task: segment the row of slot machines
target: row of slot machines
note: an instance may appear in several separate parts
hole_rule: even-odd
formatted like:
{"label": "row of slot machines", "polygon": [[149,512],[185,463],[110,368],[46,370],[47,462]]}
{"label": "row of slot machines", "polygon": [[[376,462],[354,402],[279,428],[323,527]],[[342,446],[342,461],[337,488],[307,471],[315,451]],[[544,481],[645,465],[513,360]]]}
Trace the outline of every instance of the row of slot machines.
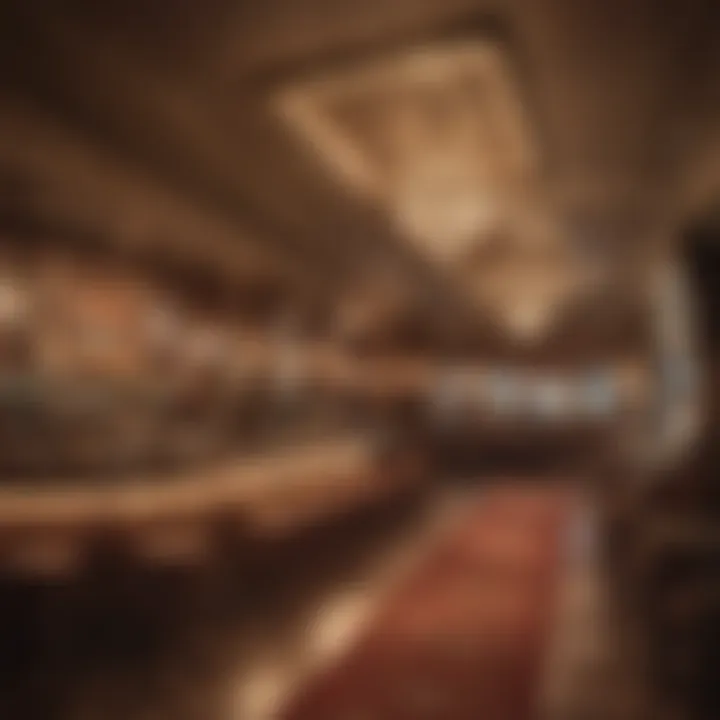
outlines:
{"label": "row of slot machines", "polygon": [[169,468],[218,459],[226,455],[318,439],[349,430],[373,435],[384,448],[402,437],[468,431],[482,442],[482,431],[554,431],[570,425],[608,426],[644,392],[642,373],[634,366],[607,365],[569,370],[448,364],[426,358],[361,358],[343,351],[340,344],[306,339],[281,323],[252,330],[229,312],[207,312],[130,269],[46,253],[30,262],[0,261],[0,473],[5,476],[111,475],[148,467]]}
{"label": "row of slot machines", "polygon": [[27,262],[7,260],[0,263],[0,473],[7,477],[23,476],[52,477],[64,475],[97,477],[148,468],[167,469],[220,458],[225,454],[316,438],[362,424],[362,411],[327,382],[323,350],[309,355],[297,338],[279,326],[252,331],[229,312],[206,311],[131,270],[60,255],[44,254]]}
{"label": "row of slot machines", "polygon": [[133,270],[83,258],[42,253],[25,262],[0,258],[0,574],[67,576],[109,555],[146,564],[205,562],[209,554],[303,531],[311,526],[370,509],[421,490],[427,467],[416,445],[397,440],[400,416],[392,411],[408,397],[415,398],[424,384],[401,363],[364,364],[329,341],[321,342],[290,330],[285,322],[255,324],[227,307],[193,304],[191,296]]}
{"label": "row of slot machines", "polygon": [[439,418],[451,421],[471,417],[493,421],[552,423],[582,420],[605,422],[619,411],[624,401],[624,378],[612,368],[591,368],[586,371],[559,373],[551,371],[545,372],[520,368],[492,368],[485,370],[463,370],[445,373],[435,388],[433,400]]}
{"label": "row of slot machines", "polygon": [[303,531],[310,526],[369,509],[420,489],[427,467],[410,445],[396,442],[399,416],[391,411],[406,396],[414,397],[421,385],[393,363],[380,372],[343,353],[334,342],[311,340],[282,321],[255,323],[226,305],[211,305],[133,269],[70,255],[39,253],[28,260],[3,258],[0,252],[0,573],[64,576],[102,559],[105,554],[150,564],[205,562],[209,553]]}
{"label": "row of slot machines", "polygon": [[539,368],[531,365],[467,368],[442,371],[427,399],[429,426],[435,452],[440,461],[453,475],[482,472],[565,473],[594,473],[609,460],[622,461],[619,456],[633,452],[639,425],[645,421],[649,393],[648,376],[641,363],[608,363],[602,366],[566,368]]}

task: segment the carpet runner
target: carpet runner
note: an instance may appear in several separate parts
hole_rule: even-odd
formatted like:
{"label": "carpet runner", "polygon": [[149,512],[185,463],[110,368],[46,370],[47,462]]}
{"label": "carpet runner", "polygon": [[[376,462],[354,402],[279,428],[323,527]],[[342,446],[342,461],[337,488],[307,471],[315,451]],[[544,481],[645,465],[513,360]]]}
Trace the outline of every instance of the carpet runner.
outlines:
{"label": "carpet runner", "polygon": [[417,569],[391,594],[354,647],[331,668],[304,685],[281,714],[282,720],[526,720],[533,718],[545,647],[552,621],[561,566],[561,540],[573,504],[568,494],[557,490],[515,487],[489,490],[463,510],[460,519],[438,541]]}

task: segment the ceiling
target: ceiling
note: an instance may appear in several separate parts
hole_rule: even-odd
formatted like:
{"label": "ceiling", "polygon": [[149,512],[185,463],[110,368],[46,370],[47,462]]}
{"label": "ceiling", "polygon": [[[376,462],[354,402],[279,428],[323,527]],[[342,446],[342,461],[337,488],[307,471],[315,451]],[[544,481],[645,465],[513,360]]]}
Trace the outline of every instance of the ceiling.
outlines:
{"label": "ceiling", "polygon": [[[82,236],[133,252],[177,257],[193,268],[203,267],[231,285],[267,283],[290,289],[285,296],[321,304],[382,275],[391,299],[400,297],[441,334],[483,324],[493,312],[522,330],[543,325],[527,311],[542,302],[549,311],[574,297],[585,271],[602,259],[617,285],[617,269],[644,257],[720,194],[720,49],[716,40],[720,11],[711,0],[659,3],[648,0],[268,0],[82,2],[3,3],[0,25],[0,71],[5,89],[0,97],[0,209],[7,222],[36,222],[51,232]],[[441,107],[445,117],[427,125]]]}

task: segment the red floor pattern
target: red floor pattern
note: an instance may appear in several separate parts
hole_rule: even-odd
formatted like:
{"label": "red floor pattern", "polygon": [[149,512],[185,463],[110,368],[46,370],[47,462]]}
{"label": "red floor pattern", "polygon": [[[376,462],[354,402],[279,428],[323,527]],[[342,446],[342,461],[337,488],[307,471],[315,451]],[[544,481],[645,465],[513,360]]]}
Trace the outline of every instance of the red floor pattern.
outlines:
{"label": "red floor pattern", "polygon": [[417,570],[380,611],[368,631],[341,662],[303,688],[283,714],[283,720],[527,720],[532,717],[545,640],[550,624],[560,566],[560,534],[568,519],[571,505],[568,495],[555,490],[493,489],[471,504],[456,525],[443,536]]}

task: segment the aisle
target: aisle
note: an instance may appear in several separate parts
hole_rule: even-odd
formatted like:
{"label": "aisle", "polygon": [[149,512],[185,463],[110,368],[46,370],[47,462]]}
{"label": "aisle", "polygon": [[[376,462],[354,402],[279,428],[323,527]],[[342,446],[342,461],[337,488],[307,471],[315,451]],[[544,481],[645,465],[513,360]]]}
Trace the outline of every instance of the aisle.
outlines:
{"label": "aisle", "polygon": [[533,717],[542,666],[545,641],[550,629],[561,567],[561,537],[571,513],[572,501],[562,490],[515,487],[488,490],[461,511],[457,522],[453,522],[420,564],[381,607],[360,640],[333,666],[307,683],[282,712],[283,720],[520,720]]}

